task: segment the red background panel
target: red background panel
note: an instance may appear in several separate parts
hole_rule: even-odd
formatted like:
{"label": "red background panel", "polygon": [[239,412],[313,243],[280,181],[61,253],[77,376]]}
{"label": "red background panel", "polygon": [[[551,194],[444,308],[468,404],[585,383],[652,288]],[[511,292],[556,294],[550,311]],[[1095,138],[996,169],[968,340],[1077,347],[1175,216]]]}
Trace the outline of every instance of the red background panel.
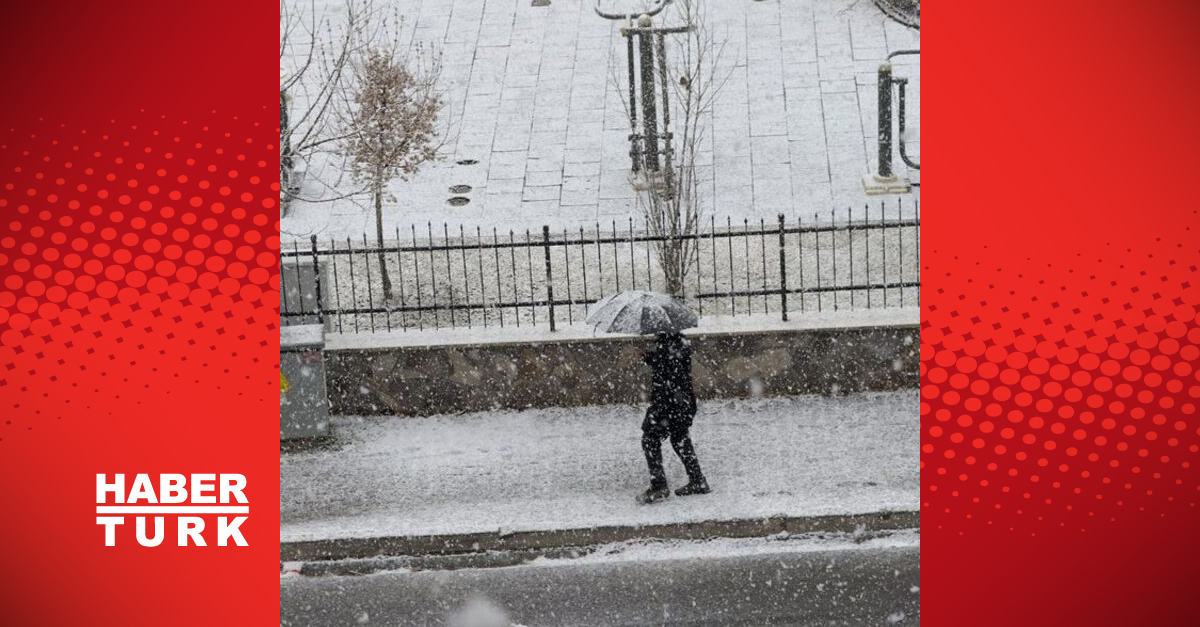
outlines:
{"label": "red background panel", "polygon": [[[277,620],[278,468],[276,464],[278,332],[278,207],[276,55],[277,3],[267,2],[73,2],[5,3],[0,7],[0,63],[4,68],[0,102],[0,500],[5,508],[0,520],[0,625],[263,625]],[[211,532],[208,547],[175,547],[175,518],[168,515],[163,545],[145,549],[134,541],[132,515],[118,531],[118,547],[104,547],[104,529],[95,522],[95,474],[240,473],[246,476],[251,515],[241,528],[249,547],[217,547]]]}
{"label": "red background panel", "polygon": [[162,2],[154,0],[124,0],[118,3],[71,0],[50,0],[38,2],[0,2],[0,57],[5,61],[4,84],[6,96],[0,104],[6,121],[15,122],[28,117],[64,115],[73,120],[107,119],[119,113],[144,108],[182,115],[234,106],[249,116],[249,107],[270,106],[270,87],[262,81],[269,73],[277,79],[278,3],[262,1],[206,0],[202,2]]}
{"label": "red background panel", "polygon": [[925,136],[928,153],[922,239],[922,617],[927,625],[1195,625],[1200,603],[1195,594],[1200,491],[1200,381],[1196,377],[1200,361],[1200,237],[1192,183],[1200,166],[1197,119],[1200,6],[1181,0],[1142,3],[1020,0],[1000,3],[926,2]]}

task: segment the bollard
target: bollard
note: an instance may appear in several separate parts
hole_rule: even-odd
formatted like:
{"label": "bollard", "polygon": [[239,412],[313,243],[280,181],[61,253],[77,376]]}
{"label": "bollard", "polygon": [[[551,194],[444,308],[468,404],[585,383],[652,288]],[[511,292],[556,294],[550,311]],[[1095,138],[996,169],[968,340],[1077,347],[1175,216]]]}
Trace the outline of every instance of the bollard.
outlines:
{"label": "bollard", "polygon": [[864,190],[868,194],[907,193],[910,189],[909,183],[901,180],[895,175],[892,164],[893,146],[892,120],[893,116],[892,97],[893,81],[891,63],[882,63],[878,71],[878,148],[877,171],[864,177]]}
{"label": "bollard", "polygon": [[892,166],[892,102],[891,98],[892,82],[892,67],[890,63],[883,63],[878,70],[878,163],[877,176],[882,179],[893,177]]}

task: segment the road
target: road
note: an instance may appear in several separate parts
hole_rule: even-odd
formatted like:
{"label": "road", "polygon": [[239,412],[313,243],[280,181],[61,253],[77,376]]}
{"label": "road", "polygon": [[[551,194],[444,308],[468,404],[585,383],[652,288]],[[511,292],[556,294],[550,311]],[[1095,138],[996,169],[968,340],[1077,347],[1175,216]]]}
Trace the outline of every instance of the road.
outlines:
{"label": "road", "polygon": [[811,626],[910,626],[919,624],[919,546],[904,546],[720,556],[695,556],[676,559],[621,559],[609,562],[580,560],[506,568],[449,571],[389,572],[357,577],[281,577],[282,626],[311,627],[355,625],[441,627],[502,627],[508,624],[487,612],[464,621],[463,612],[474,603],[503,608],[514,625],[529,627],[643,627],[651,625],[686,625],[690,627]]}

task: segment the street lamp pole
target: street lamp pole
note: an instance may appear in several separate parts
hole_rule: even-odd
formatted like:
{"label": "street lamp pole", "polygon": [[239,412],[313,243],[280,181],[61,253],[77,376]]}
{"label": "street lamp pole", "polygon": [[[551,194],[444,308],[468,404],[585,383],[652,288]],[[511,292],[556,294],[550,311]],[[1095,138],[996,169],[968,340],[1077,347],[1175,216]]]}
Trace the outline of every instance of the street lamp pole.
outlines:
{"label": "street lamp pole", "polygon": [[659,172],[658,115],[656,108],[655,63],[653,48],[653,25],[651,16],[643,15],[638,20],[638,31],[627,36],[638,36],[638,43],[640,62],[642,112],[644,129],[643,134],[644,156],[647,169],[653,172]]}
{"label": "street lamp pole", "polygon": [[[656,7],[641,14],[635,20],[633,14],[615,14],[602,11],[597,0],[596,13],[605,19],[625,21],[620,34],[627,39],[627,54],[629,89],[629,103],[632,183],[639,188],[658,188],[669,194],[673,180],[669,90],[665,48],[665,35],[688,32],[693,26],[658,28],[654,26],[654,16],[661,12],[672,0],[660,0]],[[660,96],[662,109],[660,113],[658,102]]]}

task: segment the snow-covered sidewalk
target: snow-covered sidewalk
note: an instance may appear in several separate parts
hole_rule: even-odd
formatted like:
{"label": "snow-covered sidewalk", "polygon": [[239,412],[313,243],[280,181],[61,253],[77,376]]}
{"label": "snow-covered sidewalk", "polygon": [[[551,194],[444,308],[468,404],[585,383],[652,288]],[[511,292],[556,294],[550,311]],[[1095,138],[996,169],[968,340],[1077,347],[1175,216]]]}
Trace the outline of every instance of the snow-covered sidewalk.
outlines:
{"label": "snow-covered sidewalk", "polygon": [[[618,406],[502,412],[425,418],[338,418],[333,424],[339,448],[281,454],[281,541],[525,531],[800,516],[918,510],[918,450],[917,391],[861,394],[838,398],[807,397],[702,402],[691,433],[714,492],[708,495],[671,499],[648,507],[635,503],[635,496],[649,480],[639,445],[643,407]],[[672,487],[683,484],[684,474],[668,443],[663,446]]]}

